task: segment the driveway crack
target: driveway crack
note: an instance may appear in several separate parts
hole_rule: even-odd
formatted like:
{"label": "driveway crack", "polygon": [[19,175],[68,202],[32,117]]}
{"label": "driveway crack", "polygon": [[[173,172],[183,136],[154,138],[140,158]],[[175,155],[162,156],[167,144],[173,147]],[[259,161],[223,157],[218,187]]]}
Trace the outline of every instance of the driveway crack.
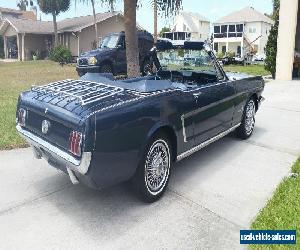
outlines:
{"label": "driveway crack", "polygon": [[0,210],[0,216],[1,216],[11,211],[22,207],[35,202],[39,200],[52,195],[59,192],[64,190],[73,186],[73,185],[68,183],[62,186],[58,189],[52,191],[48,191],[43,194],[40,196],[26,200],[20,203],[14,205],[10,207],[6,208],[2,210]]}
{"label": "driveway crack", "polygon": [[240,230],[240,229],[247,228],[247,226],[243,226],[236,223],[222,216],[206,207],[199,203],[195,201],[190,198],[189,198],[178,192],[169,188],[167,188],[169,191],[180,198],[185,200],[211,213],[220,219],[225,221],[231,224]]}

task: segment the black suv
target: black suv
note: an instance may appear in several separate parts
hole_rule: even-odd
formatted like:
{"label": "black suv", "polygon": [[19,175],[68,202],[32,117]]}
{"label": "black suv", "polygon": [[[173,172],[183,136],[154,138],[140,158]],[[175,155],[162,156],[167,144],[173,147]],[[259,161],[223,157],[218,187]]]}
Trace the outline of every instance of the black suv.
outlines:
{"label": "black suv", "polygon": [[[112,73],[115,75],[124,73],[126,75],[127,68],[126,59],[125,36],[125,32],[123,31],[119,33],[112,33],[108,35],[104,38],[102,43],[98,49],[94,50],[81,54],[77,61],[77,65],[76,69],[79,76],[84,76],[87,72],[94,73]],[[141,68],[141,72],[144,73],[144,69],[146,69],[149,64],[149,53],[153,45],[154,41],[153,36],[149,33],[145,31],[138,31],[139,57]]]}

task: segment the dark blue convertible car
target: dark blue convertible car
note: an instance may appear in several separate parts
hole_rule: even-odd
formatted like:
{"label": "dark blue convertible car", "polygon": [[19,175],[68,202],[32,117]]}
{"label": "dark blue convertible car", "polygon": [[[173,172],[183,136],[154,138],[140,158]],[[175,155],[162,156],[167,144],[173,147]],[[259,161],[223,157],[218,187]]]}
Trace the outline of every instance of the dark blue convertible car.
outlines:
{"label": "dark blue convertible car", "polygon": [[232,73],[226,75],[211,50],[205,44],[197,42],[186,42],[182,48],[174,48],[170,45],[166,46],[159,46],[151,51],[151,61],[153,65],[148,76],[124,80],[115,80],[111,74],[89,73],[79,80],[65,80],[42,86],[36,86],[20,95],[17,108],[17,131],[28,141],[37,159],[44,158],[51,165],[67,173],[74,184],[80,182],[92,188],[100,189],[131,179],[137,191],[145,201],[152,202],[161,197],[167,186],[172,168],[172,164],[185,158],[213,142],[234,131],[242,139],[246,139],[252,135],[255,123],[255,115],[263,98],[264,81],[261,76],[257,77]]}

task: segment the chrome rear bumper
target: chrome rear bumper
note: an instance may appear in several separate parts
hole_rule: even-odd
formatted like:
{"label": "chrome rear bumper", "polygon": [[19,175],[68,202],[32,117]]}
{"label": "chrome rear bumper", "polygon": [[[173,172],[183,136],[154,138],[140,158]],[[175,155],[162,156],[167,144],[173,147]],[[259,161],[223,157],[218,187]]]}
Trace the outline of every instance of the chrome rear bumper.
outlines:
{"label": "chrome rear bumper", "polygon": [[21,126],[17,125],[16,128],[19,133],[28,143],[33,149],[35,157],[40,160],[43,156],[44,151],[48,152],[55,158],[64,163],[65,167],[72,170],[84,175],[88,172],[90,166],[91,158],[92,155],[91,152],[83,152],[82,157],[80,160],[74,157],[68,153],[60,149],[48,142],[28,131],[23,129]]}

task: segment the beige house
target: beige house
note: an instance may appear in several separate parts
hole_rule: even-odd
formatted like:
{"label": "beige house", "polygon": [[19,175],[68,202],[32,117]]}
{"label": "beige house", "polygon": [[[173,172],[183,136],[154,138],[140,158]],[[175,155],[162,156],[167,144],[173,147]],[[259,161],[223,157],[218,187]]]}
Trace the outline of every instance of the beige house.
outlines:
{"label": "beige house", "polygon": [[183,44],[185,40],[206,41],[210,36],[210,21],[206,18],[198,13],[181,11],[175,18],[174,24],[171,32],[166,32],[163,34],[163,38],[167,38],[172,40],[173,44],[177,45]]}
{"label": "beige house", "polygon": [[[53,44],[53,23],[46,21],[39,21],[21,18],[5,17],[0,24],[0,34],[4,39],[4,46],[5,58],[10,58],[14,57],[20,60],[31,60],[33,53],[38,51],[42,57],[47,57]],[[78,56],[83,52],[91,50],[95,41],[95,31],[93,19],[93,16],[84,16],[80,17],[70,18],[58,22],[59,42],[71,50],[73,56]],[[124,30],[124,16],[119,12],[97,13],[97,22],[99,34],[99,41],[108,34],[114,32],[119,32]]]}
{"label": "beige house", "polygon": [[265,58],[265,49],[268,39],[269,33],[274,22],[270,18],[251,7],[247,7],[232,13],[220,19],[214,23],[214,49],[217,53],[221,51],[224,55],[227,52],[232,52],[236,54],[236,56],[244,57],[244,55],[249,54],[256,55],[261,58]]}

